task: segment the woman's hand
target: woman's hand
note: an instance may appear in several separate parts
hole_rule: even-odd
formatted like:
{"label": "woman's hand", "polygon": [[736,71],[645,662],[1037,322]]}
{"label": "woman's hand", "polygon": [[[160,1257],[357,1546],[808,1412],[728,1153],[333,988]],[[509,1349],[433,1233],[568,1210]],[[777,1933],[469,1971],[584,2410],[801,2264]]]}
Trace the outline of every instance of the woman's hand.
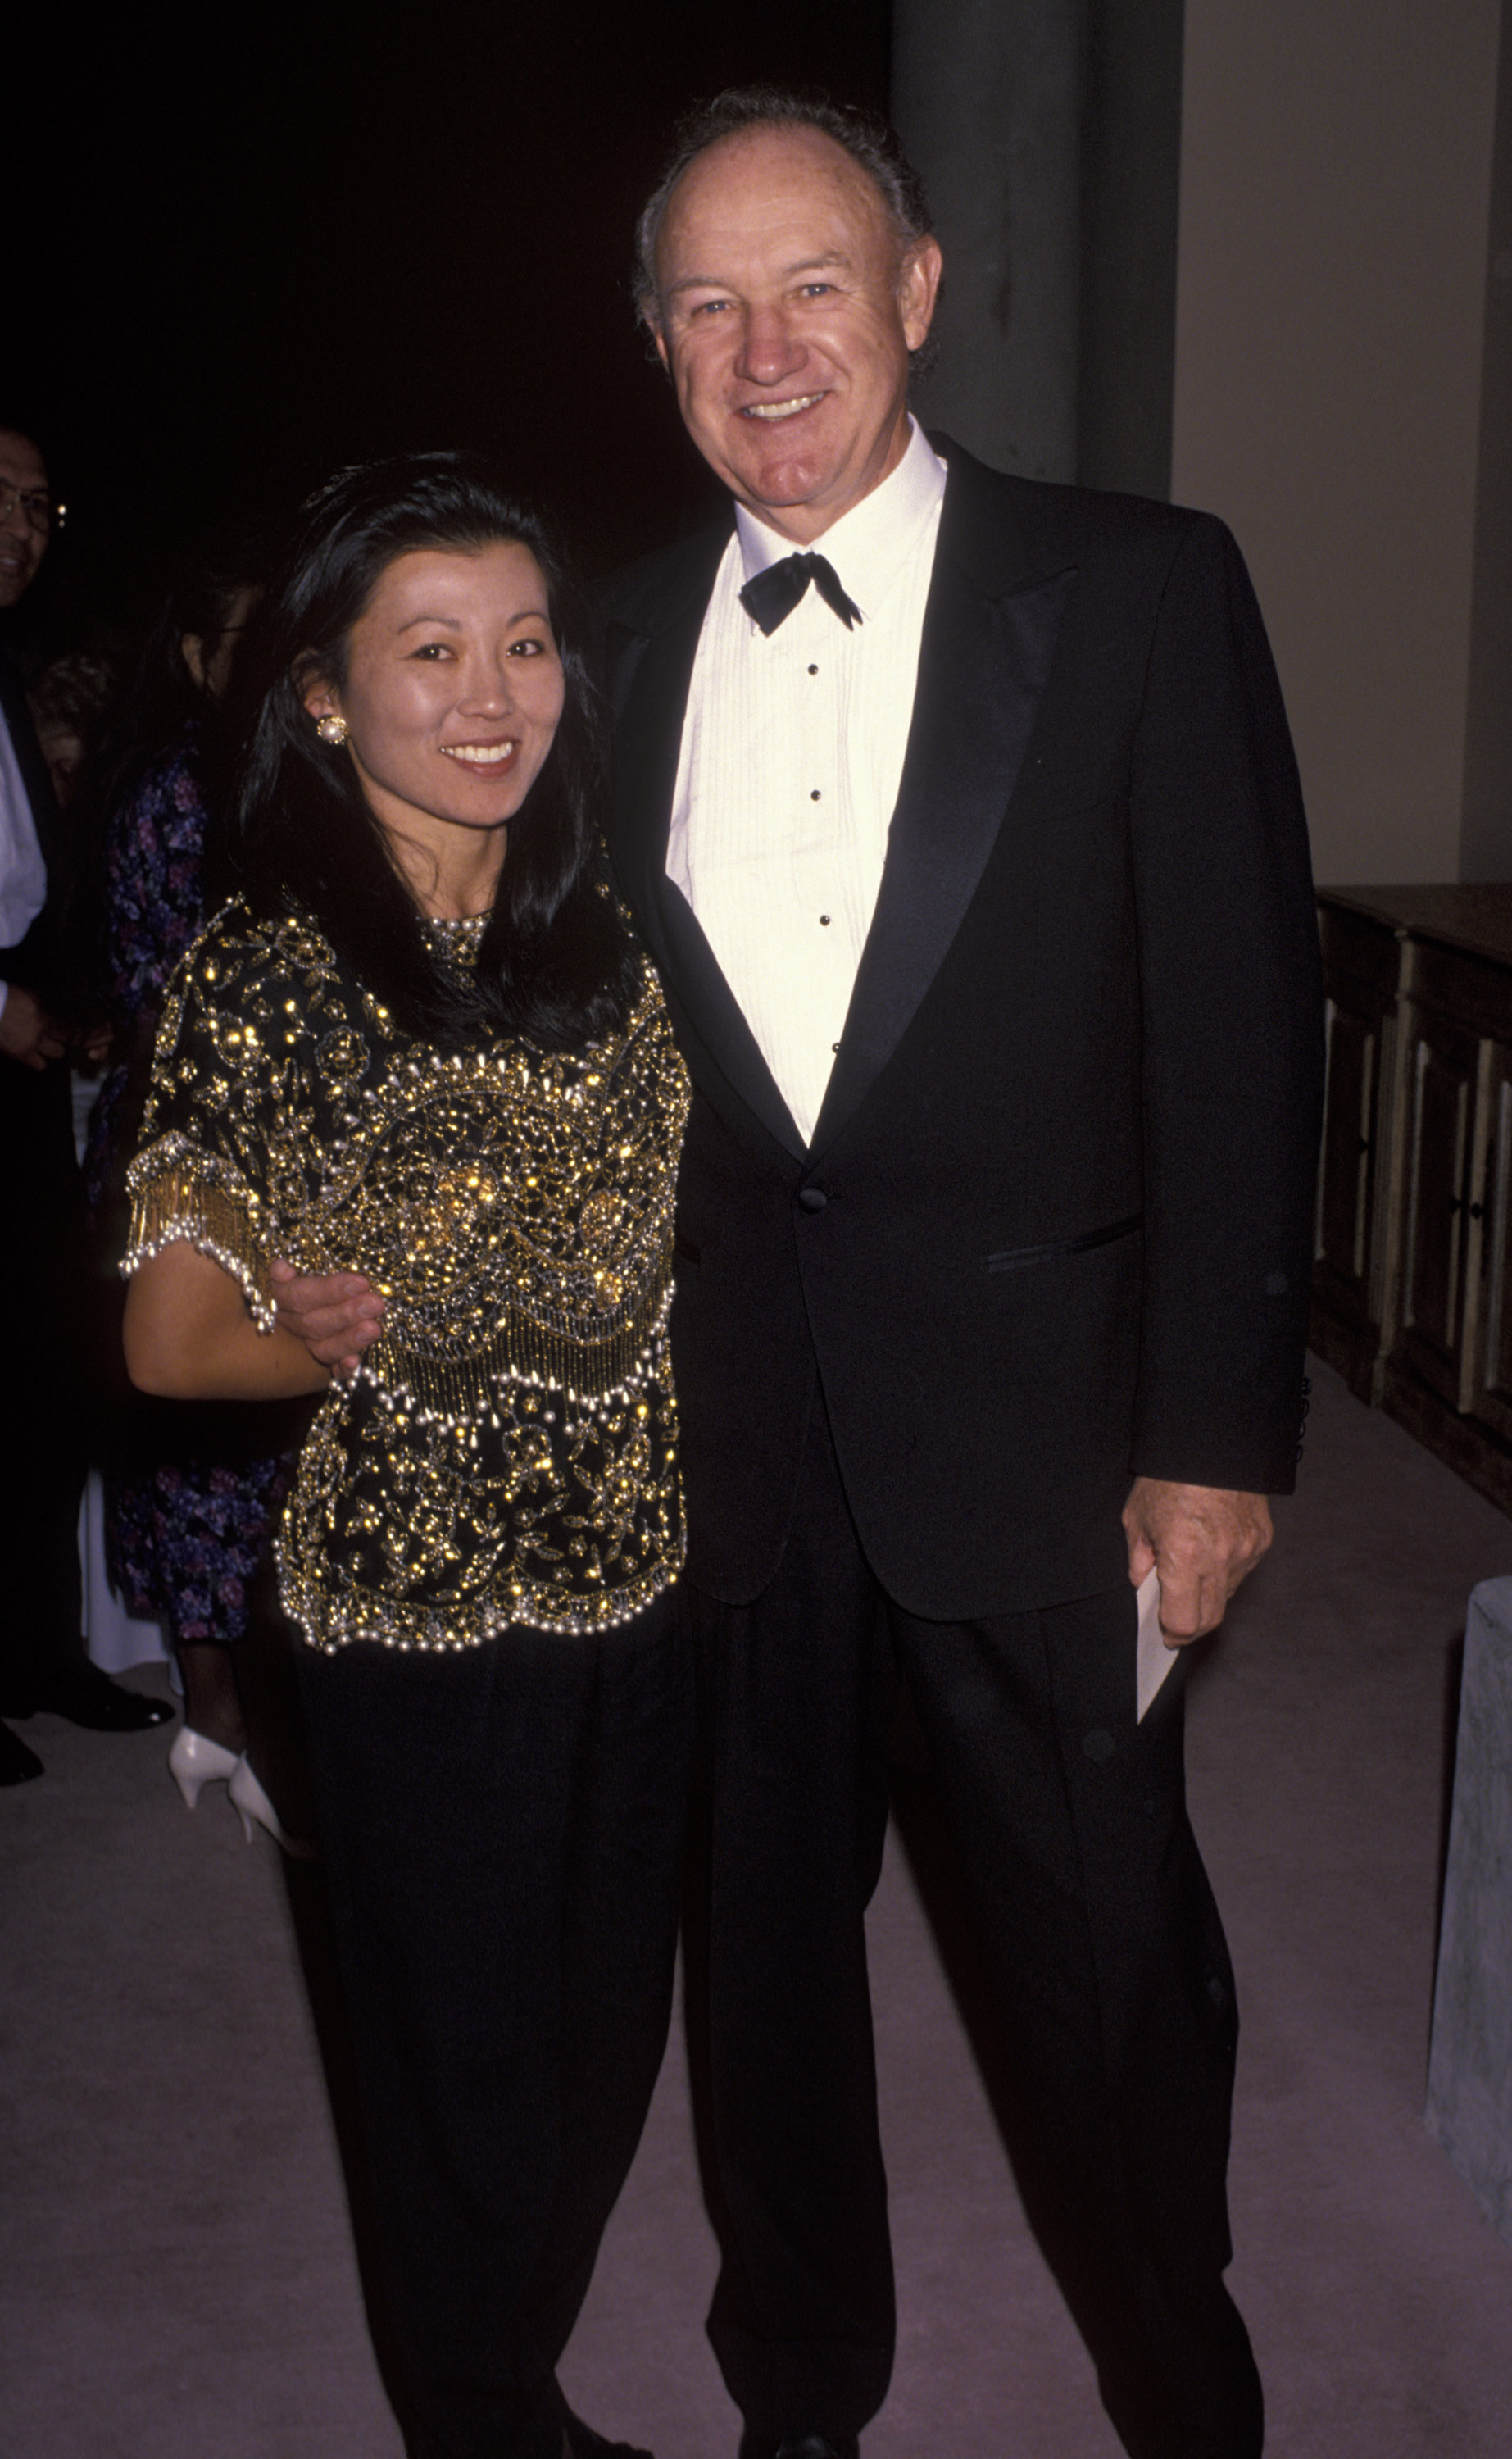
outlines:
{"label": "woman's hand", "polygon": [[137,1266],[128,1290],[124,1328],[125,1357],[131,1379],[140,1390],[162,1397],[205,1399],[263,1399],[322,1392],[329,1386],[330,1374],[289,1331],[278,1327],[269,1335],[258,1332],[239,1283],[219,1264],[179,1239]]}
{"label": "woman's hand", "polygon": [[311,1358],[333,1371],[337,1379],[345,1381],[357,1370],[361,1355],[380,1330],[386,1302],[362,1274],[302,1275],[282,1259],[271,1266],[279,1327],[304,1345]]}

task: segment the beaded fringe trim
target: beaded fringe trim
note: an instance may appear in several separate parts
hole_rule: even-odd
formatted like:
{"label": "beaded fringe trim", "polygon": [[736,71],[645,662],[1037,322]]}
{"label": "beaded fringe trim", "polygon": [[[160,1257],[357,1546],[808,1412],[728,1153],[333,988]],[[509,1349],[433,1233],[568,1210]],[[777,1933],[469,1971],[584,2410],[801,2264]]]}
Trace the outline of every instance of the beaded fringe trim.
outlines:
{"label": "beaded fringe trim", "polygon": [[669,1275],[612,1334],[598,1339],[511,1311],[491,1336],[458,1359],[379,1336],[366,1353],[358,1373],[377,1392],[408,1404],[421,1420],[457,1427],[494,1415],[500,1386],[517,1384],[558,1392],[579,1405],[639,1398],[669,1314],[672,1293]]}
{"label": "beaded fringe trim", "polygon": [[625,1626],[678,1580],[682,1560],[658,1562],[635,1580],[598,1598],[579,1597],[565,1614],[560,1594],[528,1582],[509,1588],[495,1601],[480,1601],[465,1612],[465,1628],[458,1629],[455,1610],[406,1603],[346,1584],[328,1587],[295,1565],[285,1538],[274,1542],[282,1608],[316,1651],[329,1654],[359,1641],[403,1651],[450,1652],[475,1647],[516,1627],[554,1636],[578,1637]]}
{"label": "beaded fringe trim", "polygon": [[136,1163],[130,1173],[131,1219],[128,1246],[118,1270],[128,1278],[142,1263],[175,1243],[187,1243],[212,1259],[239,1283],[260,1334],[272,1334],[276,1318],[269,1293],[267,1261],[253,1230],[246,1195],[232,1193],[213,1180],[203,1160],[184,1149],[138,1179]]}
{"label": "beaded fringe trim", "polygon": [[[600,1338],[585,1338],[578,1326],[509,1311],[489,1339],[458,1358],[380,1335],[363,1357],[357,1376],[382,1398],[412,1409],[421,1422],[457,1427],[496,1417],[497,1392],[510,1383],[560,1392],[572,1402],[588,1405],[639,1398],[667,1323],[672,1296],[671,1272],[665,1269],[641,1303]],[[171,1150],[154,1147],[133,1164],[129,1178],[132,1210],[128,1247],[119,1268],[125,1277],[174,1242],[186,1242],[220,1265],[240,1284],[259,1332],[269,1335],[276,1325],[266,1259],[253,1228],[251,1193],[230,1192],[212,1175],[213,1165],[178,1139],[164,1139]]]}

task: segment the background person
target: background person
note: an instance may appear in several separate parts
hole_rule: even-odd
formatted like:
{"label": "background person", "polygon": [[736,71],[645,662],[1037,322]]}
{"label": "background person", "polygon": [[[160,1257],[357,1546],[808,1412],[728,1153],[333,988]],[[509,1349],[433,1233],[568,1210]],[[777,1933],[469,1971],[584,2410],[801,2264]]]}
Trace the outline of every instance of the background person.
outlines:
{"label": "background person", "polygon": [[[7,1292],[7,1335],[0,1353],[0,1402],[12,1438],[7,1473],[0,1481],[0,1714],[23,1718],[43,1710],[100,1731],[138,1731],[168,1719],[169,1706],[116,1684],[86,1660],[76,1522],[85,1476],[89,1384],[83,1333],[87,1271],[81,1190],[74,1148],[67,1026],[57,1019],[57,917],[65,896],[65,835],[6,622],[35,578],[50,539],[52,514],[46,461],[33,438],[0,419],[0,1279]],[[16,1734],[0,1725],[0,1784],[41,1776],[43,1762]]]}
{"label": "background person", "polygon": [[[178,960],[230,889],[225,832],[236,746],[224,711],[235,656],[264,575],[261,541],[237,539],[180,577],[144,645],[103,790],[106,811],[97,884],[104,1003],[116,1032],[116,1055],[91,1113],[85,1160],[86,1191],[101,1235],[119,1256],[126,1223],[116,1223],[167,984]],[[254,1821],[288,1842],[252,1757],[235,1651],[247,1637],[263,1562],[287,1489],[288,1454],[304,1427],[298,1404],[172,1404],[131,1393],[116,1395],[103,1467],[107,1564],[112,1584],[132,1618],[162,1624],[183,1674],[184,1715],[168,1764],[191,1810],[207,1781],[227,1781],[250,1839]]]}
{"label": "background person", "polygon": [[77,797],[82,781],[107,729],[120,688],[120,676],[110,658],[70,650],[50,661],[30,689],[29,699],[37,738],[59,810],[70,809]]}
{"label": "background person", "polygon": [[[300,1653],[322,1839],[367,2124],[381,2247],[415,2459],[584,2459],[611,2448],[568,2412],[554,2375],[643,2121],[669,2019],[692,1720],[690,1668],[671,1603],[682,1547],[673,1401],[664,1360],[675,1167],[687,1091],[655,979],[604,889],[595,821],[599,767],[591,699],[544,535],[478,464],[436,454],[346,473],[313,502],[267,611],[261,694],[239,810],[245,893],[197,944],[172,982],[133,1187],[127,1355],[136,1380],[168,1396],[247,1398],[323,1392],[279,1545],[284,1600],[308,1644]],[[272,1316],[269,1263],[276,1254],[367,1275],[392,1302],[360,1376],[339,1385]]]}

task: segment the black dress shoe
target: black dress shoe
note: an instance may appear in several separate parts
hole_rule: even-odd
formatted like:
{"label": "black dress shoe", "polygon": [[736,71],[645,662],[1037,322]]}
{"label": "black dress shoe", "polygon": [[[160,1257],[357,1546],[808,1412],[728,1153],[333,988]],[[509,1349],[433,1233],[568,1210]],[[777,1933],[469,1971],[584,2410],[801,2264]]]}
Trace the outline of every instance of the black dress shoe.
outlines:
{"label": "black dress shoe", "polygon": [[0,1787],[15,1785],[41,1776],[45,1772],[43,1763],[28,1746],[4,1724],[0,1722]]}
{"label": "black dress shoe", "polygon": [[606,2440],[570,2412],[564,2419],[564,2433],[574,2459],[655,2459],[653,2454],[637,2447]]}
{"label": "black dress shoe", "polygon": [[171,1704],[117,1684],[97,1668],[91,1666],[71,1674],[48,1690],[36,1702],[36,1712],[53,1713],[86,1730],[113,1733],[141,1732],[170,1722],[177,1713]]}
{"label": "black dress shoe", "polygon": [[740,2448],[740,2459],[859,2459],[859,2440],[854,2436],[832,2440],[818,2436],[790,2437],[779,2441],[747,2431],[743,2437]]}

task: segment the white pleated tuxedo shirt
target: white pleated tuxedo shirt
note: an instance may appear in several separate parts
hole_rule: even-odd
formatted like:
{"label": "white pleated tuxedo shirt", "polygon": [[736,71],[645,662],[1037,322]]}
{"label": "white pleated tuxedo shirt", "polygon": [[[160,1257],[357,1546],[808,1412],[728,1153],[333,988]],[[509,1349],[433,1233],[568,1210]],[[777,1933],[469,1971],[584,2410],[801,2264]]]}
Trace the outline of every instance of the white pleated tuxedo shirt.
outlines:
{"label": "white pleated tuxedo shirt", "polygon": [[811,544],[830,562],[862,619],[849,631],[812,585],[777,631],[766,637],[739,602],[744,583],[794,551],[793,545],[737,505],[735,533],[721,562],[700,635],[682,733],[665,870],[693,910],[806,1143],[819,1115],[875,905],[913,713],[923,623],[945,484],[945,469],[915,424],[898,469]]}

